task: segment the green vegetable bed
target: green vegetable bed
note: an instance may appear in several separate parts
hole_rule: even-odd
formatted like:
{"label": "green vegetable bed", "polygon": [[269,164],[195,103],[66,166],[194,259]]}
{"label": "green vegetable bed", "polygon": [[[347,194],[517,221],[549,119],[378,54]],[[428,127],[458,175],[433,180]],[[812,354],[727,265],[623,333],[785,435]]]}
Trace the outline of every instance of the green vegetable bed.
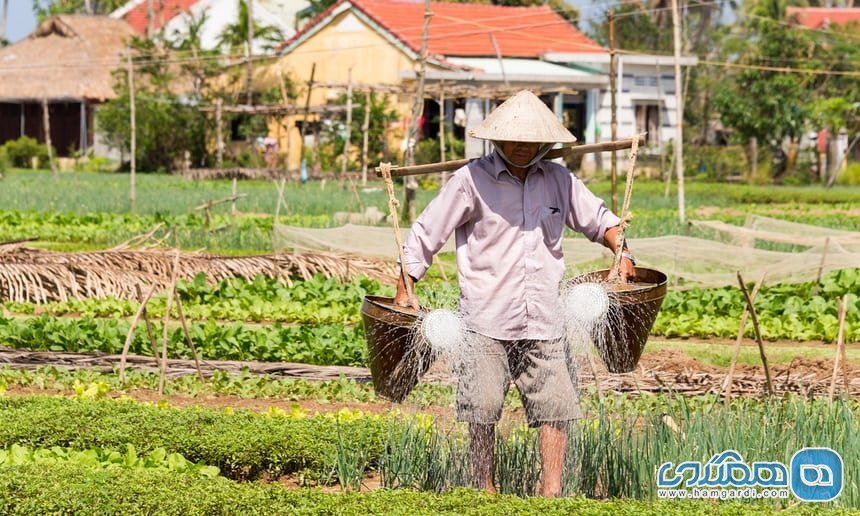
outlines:
{"label": "green vegetable bed", "polygon": [[[771,340],[785,339],[801,341],[812,340],[835,341],[838,329],[836,300],[847,294],[848,306],[845,330],[846,342],[860,342],[860,269],[841,269],[823,276],[818,292],[813,292],[815,283],[763,285],[754,303],[764,339]],[[737,287],[706,289],[695,288],[687,291],[670,291],[667,295],[653,329],[652,333],[671,337],[710,336],[733,337],[737,335],[740,317],[746,305],[743,295]],[[746,336],[753,337],[755,332],[750,321],[746,327]]]}
{"label": "green vegetable bed", "polygon": [[[77,465],[29,465],[0,468],[0,513],[19,515],[54,513],[157,514],[182,515],[242,514],[331,514],[344,515],[395,514],[404,515],[427,514],[477,515],[520,514],[559,515],[650,514],[675,515],[704,514],[734,515],[749,514],[773,514],[775,510],[766,504],[702,501],[668,501],[648,502],[624,500],[599,501],[580,498],[551,499],[490,495],[471,490],[459,489],[439,495],[407,490],[379,490],[367,493],[336,494],[307,489],[289,490],[277,484],[238,483],[222,478],[213,478],[150,470],[96,471]],[[845,514],[828,507],[808,505],[793,508],[780,514]]]}
{"label": "green vegetable bed", "polygon": [[284,414],[259,414],[246,411],[217,410],[200,408],[179,409],[147,405],[131,401],[100,400],[96,401],[31,396],[27,397],[0,397],[0,448],[15,444],[33,447],[61,446],[83,450],[95,447],[117,449],[130,445],[143,454],[159,448],[178,453],[191,461],[218,467],[223,475],[236,479],[254,479],[265,473],[272,476],[301,472],[315,479],[326,479],[333,475],[337,458],[337,444],[339,439],[349,442],[363,442],[369,457],[380,457],[385,423],[380,418],[343,416],[288,417]]}

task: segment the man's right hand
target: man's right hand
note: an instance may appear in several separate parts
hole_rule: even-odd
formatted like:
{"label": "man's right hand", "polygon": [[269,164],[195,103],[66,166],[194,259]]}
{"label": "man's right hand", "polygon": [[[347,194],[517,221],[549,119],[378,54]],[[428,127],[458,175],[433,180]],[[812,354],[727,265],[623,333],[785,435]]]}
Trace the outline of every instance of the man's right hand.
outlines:
{"label": "man's right hand", "polygon": [[[416,310],[416,311],[420,309],[420,304],[418,299],[414,292],[414,284],[415,282],[413,278],[407,274],[398,274],[397,291],[393,301],[396,306],[406,307],[410,307]],[[410,298],[403,280],[404,275],[409,283],[409,289],[412,293],[411,300]]]}

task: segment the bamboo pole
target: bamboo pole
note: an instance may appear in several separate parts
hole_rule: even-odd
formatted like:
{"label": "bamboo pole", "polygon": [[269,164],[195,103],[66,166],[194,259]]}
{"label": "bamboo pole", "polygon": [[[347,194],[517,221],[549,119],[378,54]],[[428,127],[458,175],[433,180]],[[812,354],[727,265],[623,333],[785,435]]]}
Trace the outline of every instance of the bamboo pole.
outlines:
{"label": "bamboo pole", "polygon": [[[550,160],[565,156],[579,156],[584,154],[632,148],[634,138],[622,140],[583,145],[551,150],[544,156],[543,160]],[[431,164],[401,167],[391,167],[390,172],[393,177],[428,174],[446,171],[454,171],[479,158],[467,158]],[[381,167],[375,167],[376,176],[381,178]],[[638,145],[645,143],[643,137],[638,135]]]}
{"label": "bamboo pole", "polygon": [[740,288],[745,298],[750,315],[752,319],[757,343],[759,348],[761,360],[765,371],[766,383],[769,395],[773,395],[774,391],[766,355],[762,339],[758,321],[753,302],[743,280],[742,274],[738,270],[737,275]]}
{"label": "bamboo pole", "polygon": [[[283,197],[286,185],[286,179],[289,174],[289,170],[291,158],[291,130],[288,116],[284,125],[286,135],[285,142],[285,176],[281,178],[280,182],[275,182],[278,195],[275,212],[275,223],[277,223],[281,205],[286,208],[286,203]],[[286,86],[286,81],[281,70],[278,68],[279,85],[283,104],[285,109],[289,107],[290,104]]]}
{"label": "bamboo pole", "polygon": [[828,392],[828,402],[832,403],[835,391],[836,379],[841,362],[843,369],[842,375],[843,377],[843,394],[848,395],[848,382],[846,364],[846,356],[844,338],[844,331],[845,319],[847,311],[847,295],[841,299],[837,299],[837,308],[839,325],[834,358],[834,365]]}
{"label": "bamboo pole", "polygon": [[140,304],[132,320],[125,340],[120,359],[119,374],[119,380],[120,384],[124,384],[125,378],[125,372],[127,356],[134,336],[135,330],[142,315],[145,310],[146,305],[158,285],[154,282],[153,284]]}
{"label": "bamboo pole", "polygon": [[346,117],[345,138],[343,154],[343,161],[341,171],[342,179],[346,175],[348,167],[349,157],[349,150],[351,139],[352,113],[353,105],[352,97],[353,93],[352,70],[352,66],[348,70],[347,98],[346,103],[347,110]]}
{"label": "bamboo pole", "polygon": [[[440,157],[440,162],[446,162],[446,149],[445,126],[445,96],[444,83],[440,83],[439,118],[439,135]],[[441,184],[444,185],[447,181],[447,172],[443,171],[441,174]]]}
{"label": "bamboo pole", "polygon": [[621,222],[619,230],[616,237],[616,247],[613,267],[608,281],[613,281],[617,282],[621,280],[620,269],[620,264],[625,244],[625,236],[626,230],[632,217],[629,210],[630,201],[632,197],[632,189],[634,178],[635,165],[638,154],[638,146],[641,136],[633,138],[630,154],[628,158],[628,167],[626,179],[626,185],[621,215]]}
{"label": "bamboo pole", "polygon": [[[153,356],[157,366],[159,362],[159,353],[151,321],[148,315],[148,310],[144,307],[142,315],[143,316],[148,337],[152,348]],[[143,304],[144,297],[140,288],[139,284],[135,284],[136,295],[139,303]]]}
{"label": "bamboo pole", "polygon": [[199,379],[203,382],[204,380],[197,351],[189,332],[188,327],[182,308],[180,297],[175,290],[175,283],[174,286],[174,296],[181,325],[186,341],[192,352],[193,359],[196,367]]}
{"label": "bamboo pole", "polygon": [[316,65],[315,61],[312,65],[310,78],[308,82],[308,88],[304,110],[304,118],[302,126],[300,130],[300,141],[299,154],[300,162],[305,163],[304,153],[305,139],[307,128],[309,121],[309,116],[311,97],[314,84]]}
{"label": "bamboo pole", "polygon": [[[614,34],[614,10],[610,9],[608,13],[610,61],[609,69],[610,95],[611,102],[610,111],[611,119],[610,123],[611,135],[611,140],[615,141],[617,137],[617,55],[615,47]],[[611,212],[617,213],[618,204],[617,191],[617,158],[615,150],[611,154]]]}
{"label": "bamboo pole", "polygon": [[167,364],[167,346],[169,333],[168,332],[168,324],[170,316],[179,266],[179,251],[178,248],[175,252],[173,267],[171,274],[170,287],[167,293],[167,298],[163,323],[163,332],[162,343],[160,372],[158,388],[158,394],[162,396],[164,387]]}
{"label": "bamboo pole", "polygon": [[50,123],[49,106],[46,98],[44,96],[41,103],[43,116],[43,131],[45,135],[45,140],[47,151],[49,164],[52,174],[53,181],[58,181],[58,170],[54,159],[51,139],[50,130]]}
{"label": "bamboo pole", "polygon": [[393,181],[390,171],[390,163],[381,163],[380,167],[387,191],[389,210],[395,235],[395,239],[400,260],[400,275],[407,293],[407,300],[411,303],[413,296],[412,285],[407,276],[403,243],[398,220],[397,211],[399,204],[395,194]]}
{"label": "bamboo pole", "polygon": [[[417,87],[407,139],[407,166],[415,165],[414,159],[418,126],[418,121],[422,116],[424,108],[424,93],[430,22],[432,16],[430,0],[424,0],[422,40],[419,58],[419,66],[416,73]],[[411,177],[404,182],[405,194],[405,211],[409,222],[414,221],[416,214],[416,197],[418,185],[414,178]]]}
{"label": "bamboo pole", "polygon": [[[733,377],[735,368],[738,360],[745,331],[745,327],[749,316],[749,312],[746,308],[741,317],[739,325],[738,333],[730,365],[723,386],[724,396],[727,404],[730,400],[733,383]],[[752,302],[754,302],[766,276],[766,272],[764,272],[756,283],[750,296]]]}
{"label": "bamboo pole", "polygon": [[253,50],[254,28],[253,0],[246,0],[247,14],[247,51],[246,74],[246,93],[248,106],[253,104],[252,82],[253,74],[253,65],[252,58]]}
{"label": "bamboo pole", "polygon": [[362,148],[362,187],[366,186],[367,182],[368,168],[368,157],[369,137],[370,119],[371,109],[373,90],[371,89],[365,95],[364,118],[362,128],[363,135]]}
{"label": "bamboo pole", "polygon": [[681,78],[680,53],[681,49],[680,36],[680,20],[678,0],[672,0],[671,5],[672,9],[673,31],[674,63],[676,107],[676,133],[674,146],[675,164],[678,187],[678,201],[679,219],[682,224],[686,222],[685,212],[684,170],[683,153],[683,121],[684,99]]}
{"label": "bamboo pole", "polygon": [[223,100],[219,98],[216,101],[216,109],[215,113],[216,121],[216,167],[219,169],[223,168],[223,152],[224,148],[222,122],[222,108]]}
{"label": "bamboo pole", "polygon": [[822,254],[817,273],[815,285],[812,290],[812,295],[817,295],[820,288],[820,284],[829,244],[829,237],[826,236],[822,252]]}
{"label": "bamboo pole", "polygon": [[131,211],[135,211],[136,207],[136,121],[135,100],[134,77],[131,53],[127,57],[127,69],[129,96],[130,118],[130,191],[129,195]]}

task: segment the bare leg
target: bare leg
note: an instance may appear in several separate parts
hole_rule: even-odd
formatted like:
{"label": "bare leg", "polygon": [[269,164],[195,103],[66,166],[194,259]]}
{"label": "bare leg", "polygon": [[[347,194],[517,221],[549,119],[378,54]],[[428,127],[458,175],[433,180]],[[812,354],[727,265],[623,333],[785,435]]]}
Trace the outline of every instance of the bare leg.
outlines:
{"label": "bare leg", "polygon": [[562,489],[561,483],[564,460],[568,440],[567,422],[543,423],[540,428],[541,482],[540,495],[546,497],[560,497]]}
{"label": "bare leg", "polygon": [[495,440],[495,425],[491,424],[487,424],[469,423],[470,441],[470,452],[472,464],[472,476],[473,486],[495,494],[496,490],[493,481],[494,450]]}

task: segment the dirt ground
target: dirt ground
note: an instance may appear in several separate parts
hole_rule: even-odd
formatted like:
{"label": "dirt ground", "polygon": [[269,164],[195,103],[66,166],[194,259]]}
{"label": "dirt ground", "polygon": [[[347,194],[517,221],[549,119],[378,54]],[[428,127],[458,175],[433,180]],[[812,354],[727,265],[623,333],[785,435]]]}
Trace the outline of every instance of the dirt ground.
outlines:
{"label": "dirt ground", "polygon": [[[160,396],[153,390],[133,390],[129,392],[117,392],[108,394],[114,397],[125,395],[143,402],[156,402],[163,400],[176,407],[201,406],[216,408],[248,409],[262,412],[274,406],[289,413],[296,405],[307,414],[336,412],[343,409],[356,410],[378,414],[387,414],[397,410],[406,414],[419,412],[447,419],[453,418],[453,408],[449,406],[436,406],[420,407],[416,405],[397,404],[381,400],[370,402],[326,402],[310,399],[295,400],[272,398],[249,398],[227,395],[207,395],[195,396],[180,394]],[[658,377],[665,381],[680,383],[693,379],[707,377],[713,383],[720,383],[726,374],[726,369],[698,361],[681,350],[662,350],[644,353],[634,374],[641,381]],[[805,382],[829,382],[833,373],[833,359],[796,358],[787,364],[777,364],[770,367],[771,375],[776,383],[800,378]],[[6,390],[9,395],[45,394],[50,395],[69,393],[50,389],[24,388],[12,385]],[[764,367],[738,364],[735,371],[735,377],[764,378]],[[598,375],[605,386],[608,380],[631,377],[630,373],[623,375],[609,375],[598,370]],[[860,377],[860,368],[855,364],[849,364],[847,370],[849,379]],[[513,420],[522,419],[521,411],[506,411]]]}

